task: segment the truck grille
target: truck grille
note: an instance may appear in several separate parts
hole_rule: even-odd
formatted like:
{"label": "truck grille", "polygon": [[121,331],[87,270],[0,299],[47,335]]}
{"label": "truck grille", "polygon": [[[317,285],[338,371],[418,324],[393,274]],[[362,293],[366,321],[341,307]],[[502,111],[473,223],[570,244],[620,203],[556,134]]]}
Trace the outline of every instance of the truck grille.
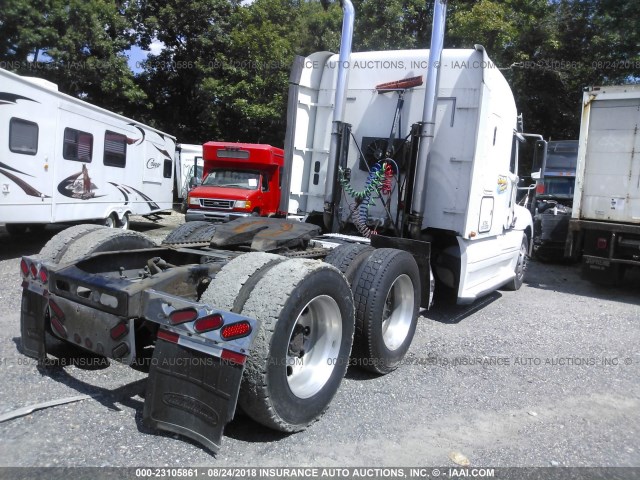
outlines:
{"label": "truck grille", "polygon": [[232,209],[234,205],[234,200],[216,199],[201,199],[201,206],[205,208],[229,209]]}

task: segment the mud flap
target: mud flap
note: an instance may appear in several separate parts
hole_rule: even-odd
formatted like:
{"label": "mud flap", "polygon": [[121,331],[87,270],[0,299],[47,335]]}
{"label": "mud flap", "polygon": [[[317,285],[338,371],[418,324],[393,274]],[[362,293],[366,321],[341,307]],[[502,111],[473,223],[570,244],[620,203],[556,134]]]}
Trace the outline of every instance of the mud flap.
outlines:
{"label": "mud flap", "polygon": [[233,417],[235,410],[244,367],[208,354],[186,348],[179,345],[158,339],[155,348],[149,373],[143,417],[145,423],[151,427],[176,433],[190,438],[214,452],[219,450],[224,427]]}
{"label": "mud flap", "polygon": [[20,316],[21,336],[23,353],[28,356],[38,360],[42,362],[46,360],[46,347],[45,340],[46,324],[45,313],[47,304],[47,300],[43,295],[29,291],[28,289],[23,289]]}

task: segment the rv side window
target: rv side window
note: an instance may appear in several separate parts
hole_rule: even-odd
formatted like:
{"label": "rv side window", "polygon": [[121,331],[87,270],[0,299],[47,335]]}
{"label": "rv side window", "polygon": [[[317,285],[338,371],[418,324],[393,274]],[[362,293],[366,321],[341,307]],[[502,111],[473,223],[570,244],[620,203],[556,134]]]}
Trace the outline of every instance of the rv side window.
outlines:
{"label": "rv side window", "polygon": [[109,131],[106,130],[104,142],[104,154],[103,161],[104,165],[108,166],[124,168],[126,164],[126,157],[127,137],[121,134]]}
{"label": "rv side window", "polygon": [[92,158],[93,135],[77,130],[70,128],[65,128],[64,135],[63,158],[70,160],[85,162],[90,163]]}
{"label": "rv side window", "polygon": [[172,167],[173,165],[171,160],[167,159],[164,160],[163,171],[163,177],[166,178],[171,178],[172,174]]}
{"label": "rv side window", "polygon": [[31,122],[17,118],[11,118],[10,123],[9,146],[11,152],[30,155],[34,155],[37,153],[39,129],[36,123]]}

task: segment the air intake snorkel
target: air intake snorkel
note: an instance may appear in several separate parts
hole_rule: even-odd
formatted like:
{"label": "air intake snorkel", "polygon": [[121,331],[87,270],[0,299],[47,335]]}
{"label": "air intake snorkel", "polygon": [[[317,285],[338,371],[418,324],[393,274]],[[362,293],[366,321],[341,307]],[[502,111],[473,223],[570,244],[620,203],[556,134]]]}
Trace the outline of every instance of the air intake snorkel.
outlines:
{"label": "air intake snorkel", "polygon": [[447,0],[435,0],[431,42],[427,72],[423,113],[422,120],[418,125],[419,130],[416,169],[413,186],[413,191],[411,203],[412,208],[409,217],[409,233],[411,237],[416,239],[420,238],[424,215],[427,184],[427,178],[430,152],[432,147],[435,131],[435,122],[441,59],[442,55],[445,29]]}
{"label": "air intake snorkel", "polygon": [[337,231],[338,225],[338,214],[337,207],[339,203],[337,177],[338,165],[346,162],[346,156],[348,152],[349,134],[350,125],[344,123],[344,113],[346,105],[347,89],[355,14],[354,8],[350,0],[342,0],[341,5],[343,9],[343,19],[341,41],[338,64],[336,88],[333,115],[332,127],[326,176],[324,199],[324,226],[331,231]]}

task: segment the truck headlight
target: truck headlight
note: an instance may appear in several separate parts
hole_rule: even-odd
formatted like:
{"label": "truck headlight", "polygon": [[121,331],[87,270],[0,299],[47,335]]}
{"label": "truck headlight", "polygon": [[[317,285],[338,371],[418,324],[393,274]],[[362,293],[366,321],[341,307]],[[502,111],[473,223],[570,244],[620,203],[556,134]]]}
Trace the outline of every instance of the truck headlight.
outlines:
{"label": "truck headlight", "polygon": [[240,209],[250,209],[251,207],[251,201],[245,200],[247,201],[236,201],[234,207]]}
{"label": "truck headlight", "polygon": [[191,205],[200,205],[200,198],[196,197],[188,197],[188,204]]}

